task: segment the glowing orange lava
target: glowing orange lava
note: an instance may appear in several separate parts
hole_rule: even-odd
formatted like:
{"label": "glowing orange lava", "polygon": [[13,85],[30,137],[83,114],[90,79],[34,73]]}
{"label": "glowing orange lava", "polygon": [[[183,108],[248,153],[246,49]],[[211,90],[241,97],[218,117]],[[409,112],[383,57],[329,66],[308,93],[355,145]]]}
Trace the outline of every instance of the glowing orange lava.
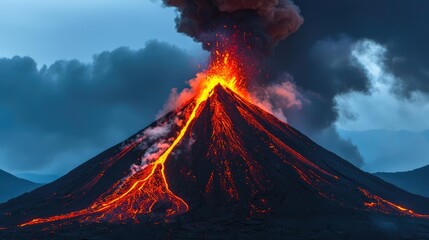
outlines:
{"label": "glowing orange lava", "polygon": [[360,191],[367,197],[370,202],[364,202],[364,204],[367,208],[376,210],[377,211],[384,213],[391,213],[392,211],[396,212],[401,215],[405,215],[414,217],[425,218],[429,218],[429,215],[419,214],[411,210],[394,203],[391,202],[371,193],[365,189],[359,188]]}
{"label": "glowing orange lava", "polygon": [[198,91],[195,97],[195,104],[186,122],[175,139],[168,148],[158,159],[142,170],[124,180],[121,184],[116,184],[117,188],[96,200],[91,206],[85,209],[61,215],[44,218],[38,218],[26,223],[19,225],[24,226],[51,222],[79,217],[79,221],[84,222],[88,221],[92,222],[105,221],[122,221],[132,219],[138,222],[138,216],[153,213],[157,205],[163,205],[165,209],[161,210],[163,219],[168,220],[169,217],[185,213],[189,210],[189,206],[183,199],[172,192],[169,185],[165,172],[165,164],[170,155],[183,138],[189,127],[196,117],[201,104],[207,100],[211,95],[216,86],[221,85],[227,88],[246,99],[247,95],[240,66],[238,63],[236,54],[233,50],[221,52],[219,51],[213,51],[212,60],[208,68],[204,74],[205,78],[200,84]]}

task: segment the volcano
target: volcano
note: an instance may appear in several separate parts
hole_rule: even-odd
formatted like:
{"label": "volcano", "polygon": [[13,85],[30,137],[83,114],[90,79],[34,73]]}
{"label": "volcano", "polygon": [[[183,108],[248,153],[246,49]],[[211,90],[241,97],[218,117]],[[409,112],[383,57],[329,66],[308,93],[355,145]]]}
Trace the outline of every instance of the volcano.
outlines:
{"label": "volcano", "polygon": [[105,151],[54,182],[0,205],[0,229],[23,229],[28,227],[59,226],[70,224],[118,224],[159,223],[190,222],[215,216],[221,216],[230,220],[297,218],[316,216],[331,216],[335,214],[352,217],[368,215],[376,215],[424,221],[429,215],[429,199],[406,192],[370,174],[363,172],[348,162],[321,147],[292,127],[263,110],[222,84],[218,84],[209,91],[203,102],[193,99],[181,108],[171,112],[125,141]]}

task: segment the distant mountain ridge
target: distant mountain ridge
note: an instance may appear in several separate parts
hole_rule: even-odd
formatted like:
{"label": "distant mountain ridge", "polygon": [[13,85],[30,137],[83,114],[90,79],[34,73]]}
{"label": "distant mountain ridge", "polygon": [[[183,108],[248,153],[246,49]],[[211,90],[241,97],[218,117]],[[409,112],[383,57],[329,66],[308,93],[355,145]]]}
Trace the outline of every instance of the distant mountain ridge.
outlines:
{"label": "distant mountain ridge", "polygon": [[391,183],[409,192],[427,197],[429,197],[429,165],[427,166],[410,171],[405,172],[387,173],[375,173],[375,175],[390,183]]}
{"label": "distant mountain ridge", "polygon": [[46,174],[28,173],[20,173],[15,175],[17,176],[17,177],[28,180],[32,182],[42,184],[46,184],[54,181],[61,177],[62,176],[50,174]]}
{"label": "distant mountain ridge", "polygon": [[0,203],[5,202],[13,198],[17,197],[26,192],[29,192],[42,185],[43,184],[39,184],[23,179],[19,178],[9,173],[2,170],[0,170]]}
{"label": "distant mountain ridge", "polygon": [[341,137],[349,140],[358,147],[359,151],[365,160],[364,165],[360,167],[366,171],[374,173],[375,172],[401,172],[416,169],[429,164],[429,130],[423,131],[412,131],[404,130],[396,131],[377,129],[379,130],[357,131],[348,131],[340,129],[338,131]]}

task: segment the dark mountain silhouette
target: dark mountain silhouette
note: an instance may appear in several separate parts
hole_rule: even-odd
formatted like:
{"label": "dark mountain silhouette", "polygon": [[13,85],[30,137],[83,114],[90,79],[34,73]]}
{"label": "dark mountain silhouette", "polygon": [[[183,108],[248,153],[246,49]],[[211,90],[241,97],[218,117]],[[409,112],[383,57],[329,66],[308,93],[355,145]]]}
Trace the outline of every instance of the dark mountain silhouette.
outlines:
{"label": "dark mountain silhouette", "polygon": [[21,173],[16,176],[33,182],[43,184],[50,183],[56,180],[61,176],[58,175],[46,174],[28,173]]}
{"label": "dark mountain silhouette", "polygon": [[[228,238],[236,236],[257,239],[270,233],[271,238],[297,237],[303,239],[311,237],[340,238],[357,239],[389,235],[420,236],[429,232],[425,214],[429,214],[429,199],[406,192],[368,173],[363,172],[338,156],[324,149],[296,130],[227,89],[219,85],[212,90],[210,97],[200,105],[193,100],[180,110],[168,114],[139,133],[95,157],[54,182],[0,206],[0,228],[6,228],[5,232],[14,235],[25,232],[38,232],[42,229],[55,229],[54,233],[73,238],[99,234],[109,228],[109,235],[130,239],[138,232],[148,237],[167,238],[205,238],[211,233],[210,238]],[[164,144],[174,147],[168,155],[158,153]],[[182,120],[191,119],[194,106],[199,106],[192,121],[188,125]],[[42,232],[38,238],[52,237],[52,232]],[[146,167],[129,167],[133,165],[141,165],[142,157],[146,160]],[[78,223],[80,232],[70,230],[75,228]]]}
{"label": "dark mountain silhouette", "polygon": [[2,170],[0,170],[0,203],[8,201],[8,200],[16,197],[24,193],[29,192],[40,186],[41,186],[41,184],[37,184],[27,180],[19,178],[13,175]]}
{"label": "dark mountain silhouette", "polygon": [[375,173],[375,175],[382,179],[403,189],[412,193],[427,197],[429,197],[429,186],[428,188],[429,180],[429,165],[424,167],[420,168],[410,171],[405,172],[387,173]]}
{"label": "dark mountain silhouette", "polygon": [[372,173],[377,172],[398,172],[407,171],[418,168],[427,164],[428,163],[429,149],[429,131],[422,131],[418,132],[405,130],[398,130],[398,131],[378,129],[374,130],[360,131],[348,131],[339,129],[340,136],[345,139],[350,139],[351,142],[358,146],[361,153],[366,160],[362,168]]}

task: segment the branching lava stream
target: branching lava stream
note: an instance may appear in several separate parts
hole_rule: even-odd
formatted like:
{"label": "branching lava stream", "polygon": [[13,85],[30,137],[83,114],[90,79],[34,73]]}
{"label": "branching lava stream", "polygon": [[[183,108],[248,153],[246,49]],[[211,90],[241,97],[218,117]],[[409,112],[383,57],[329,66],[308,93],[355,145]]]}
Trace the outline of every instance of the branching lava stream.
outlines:
{"label": "branching lava stream", "polygon": [[246,97],[247,95],[242,84],[242,78],[240,66],[237,62],[235,57],[234,52],[225,51],[222,53],[218,51],[214,51],[208,70],[199,76],[205,78],[198,84],[200,84],[197,90],[193,109],[178,135],[167,149],[158,159],[142,170],[124,180],[114,192],[106,196],[102,196],[89,207],[85,209],[61,215],[44,218],[36,218],[29,222],[19,225],[24,226],[70,219],[79,217],[79,222],[90,222],[107,221],[111,222],[132,219],[138,222],[138,216],[153,213],[158,204],[164,207],[164,209],[158,210],[156,214],[161,214],[163,220],[168,220],[169,217],[182,214],[189,210],[188,204],[180,197],[173,193],[170,189],[165,172],[165,163],[177,145],[181,142],[189,127],[196,117],[201,104],[207,100],[211,95],[214,88],[219,85],[229,89],[242,97]]}

